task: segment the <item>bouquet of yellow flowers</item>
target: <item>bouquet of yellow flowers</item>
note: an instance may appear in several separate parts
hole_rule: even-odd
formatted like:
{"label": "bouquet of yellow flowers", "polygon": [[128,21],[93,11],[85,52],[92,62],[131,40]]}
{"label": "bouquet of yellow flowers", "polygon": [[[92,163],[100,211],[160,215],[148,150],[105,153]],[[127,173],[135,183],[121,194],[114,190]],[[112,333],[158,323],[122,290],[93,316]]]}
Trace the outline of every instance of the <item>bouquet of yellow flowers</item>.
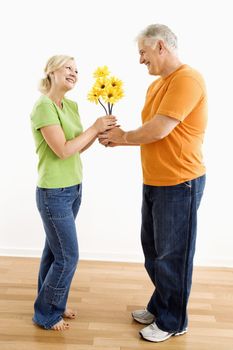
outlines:
{"label": "bouquet of yellow flowers", "polygon": [[107,66],[97,68],[93,75],[96,80],[92,88],[88,94],[88,100],[97,104],[100,103],[104,109],[107,115],[112,114],[113,105],[120,99],[124,96],[124,92],[122,88],[123,82],[114,76],[110,76],[110,73]]}

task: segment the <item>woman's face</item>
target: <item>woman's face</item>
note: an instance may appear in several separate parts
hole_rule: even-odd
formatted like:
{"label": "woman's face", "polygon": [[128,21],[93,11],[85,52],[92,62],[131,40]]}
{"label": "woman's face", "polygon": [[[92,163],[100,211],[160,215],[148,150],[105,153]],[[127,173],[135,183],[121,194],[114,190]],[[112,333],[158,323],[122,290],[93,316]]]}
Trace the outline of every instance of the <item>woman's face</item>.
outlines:
{"label": "woman's face", "polygon": [[78,73],[75,61],[71,59],[72,60],[67,61],[63,66],[52,73],[51,72],[52,85],[54,85],[58,88],[66,92],[67,91],[71,90],[75,85],[77,81],[77,77]]}

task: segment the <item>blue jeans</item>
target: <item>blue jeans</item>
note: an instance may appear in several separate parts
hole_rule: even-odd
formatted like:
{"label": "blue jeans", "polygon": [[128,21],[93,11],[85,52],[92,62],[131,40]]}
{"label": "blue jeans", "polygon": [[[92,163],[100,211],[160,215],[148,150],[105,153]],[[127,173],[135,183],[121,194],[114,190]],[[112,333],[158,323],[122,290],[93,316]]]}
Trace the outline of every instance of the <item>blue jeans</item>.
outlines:
{"label": "blue jeans", "polygon": [[145,258],[145,267],[155,288],[147,307],[148,311],[155,315],[157,325],[161,330],[169,332],[180,332],[186,328],[188,323],[187,314],[187,305],[191,287],[192,281],[193,260],[195,248],[197,225],[197,211],[201,201],[205,184],[205,175],[200,177],[174,186],[155,186],[143,185],[142,221],[141,234],[142,245]]}
{"label": "blue jeans", "polygon": [[52,189],[36,188],[36,196],[37,206],[41,216],[46,236],[45,245],[41,260],[38,281],[38,294],[34,306],[35,311],[33,321],[40,326],[49,329],[55,324],[60,321],[65,310],[69,291],[72,279],[75,272],[78,261],[78,246],[75,221],[81,202],[82,184],[69,187]]}

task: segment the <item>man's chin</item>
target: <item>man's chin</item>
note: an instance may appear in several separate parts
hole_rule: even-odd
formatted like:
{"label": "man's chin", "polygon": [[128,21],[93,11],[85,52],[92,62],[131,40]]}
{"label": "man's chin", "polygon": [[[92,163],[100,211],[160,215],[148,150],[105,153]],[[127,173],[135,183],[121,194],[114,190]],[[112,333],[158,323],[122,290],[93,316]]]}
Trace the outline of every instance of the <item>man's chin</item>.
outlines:
{"label": "man's chin", "polygon": [[159,75],[152,70],[152,69],[148,69],[148,74],[151,75],[156,76]]}
{"label": "man's chin", "polygon": [[146,68],[148,68],[148,74],[153,75],[153,72],[150,66]]}

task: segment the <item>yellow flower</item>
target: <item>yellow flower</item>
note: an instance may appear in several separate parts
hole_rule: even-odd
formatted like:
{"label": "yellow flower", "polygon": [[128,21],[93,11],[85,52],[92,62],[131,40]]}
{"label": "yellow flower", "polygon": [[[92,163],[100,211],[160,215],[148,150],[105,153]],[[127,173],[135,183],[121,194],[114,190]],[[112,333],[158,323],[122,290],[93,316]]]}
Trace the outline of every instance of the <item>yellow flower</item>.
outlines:
{"label": "yellow flower", "polygon": [[97,79],[95,84],[94,87],[96,89],[103,90],[108,86],[109,82],[109,80],[105,77],[101,77]]}
{"label": "yellow flower", "polygon": [[111,104],[115,104],[119,99],[123,97],[123,93],[122,89],[115,88],[110,85],[105,89],[103,96],[104,101]]}
{"label": "yellow flower", "polygon": [[107,66],[102,66],[104,67],[98,67],[94,73],[93,74],[94,78],[98,79],[99,78],[108,76],[110,73]]}
{"label": "yellow flower", "polygon": [[94,102],[94,103],[98,104],[98,100],[100,96],[100,91],[94,87],[93,87],[91,91],[88,94],[88,99],[90,102]]}
{"label": "yellow flower", "polygon": [[[106,113],[110,115],[112,113],[113,105],[120,99],[124,96],[124,92],[122,88],[123,82],[117,78],[113,76],[109,77],[110,73],[107,66],[99,67],[96,70],[93,75],[96,79],[94,84],[91,90],[88,94],[88,100],[97,104],[99,103],[104,109]],[[106,103],[107,105],[103,104]]]}
{"label": "yellow flower", "polygon": [[113,76],[109,78],[109,85],[110,83],[112,87],[115,88],[121,88],[123,84],[123,82],[119,79]]}

